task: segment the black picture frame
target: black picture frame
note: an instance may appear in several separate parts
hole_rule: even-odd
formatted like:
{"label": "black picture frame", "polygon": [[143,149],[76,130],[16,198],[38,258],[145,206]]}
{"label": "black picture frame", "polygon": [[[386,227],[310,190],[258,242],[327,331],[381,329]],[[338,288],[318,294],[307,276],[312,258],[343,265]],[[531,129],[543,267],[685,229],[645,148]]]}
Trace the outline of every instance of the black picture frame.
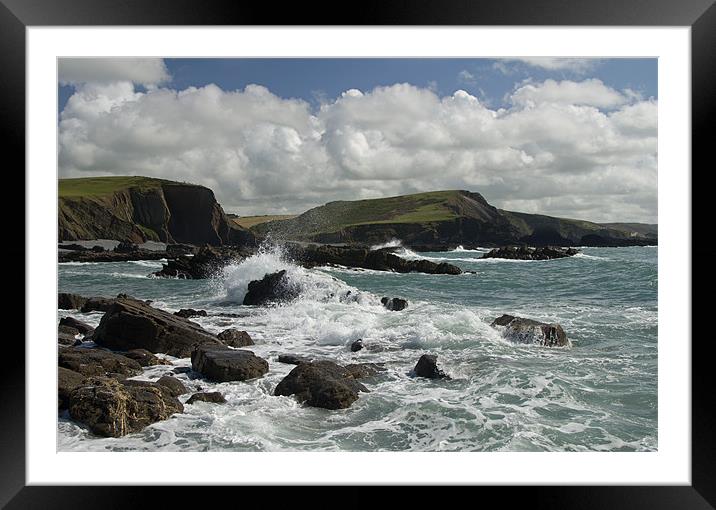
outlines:
{"label": "black picture frame", "polygon": [[[0,0],[0,129],[7,148],[4,156],[15,155],[13,168],[6,171],[6,184],[26,193],[24,174],[18,170],[25,167],[25,28],[30,26],[179,25],[316,25],[317,13],[334,12],[324,25],[525,25],[663,26],[691,26],[692,112],[692,169],[685,169],[694,179],[696,165],[707,160],[710,141],[707,127],[716,112],[714,94],[716,85],[716,7],[713,0],[557,0],[527,1],[517,0],[365,1],[348,17],[332,6],[320,2],[275,4],[185,0]],[[712,362],[707,341],[692,343],[692,486],[624,486],[483,488],[498,495],[528,499],[533,508],[716,508],[716,483],[713,399],[709,376]],[[25,485],[25,353],[23,343],[5,338],[4,360],[0,382],[0,505],[9,508],[113,508],[123,501],[140,501],[146,489],[131,487],[42,487]],[[25,240],[25,225],[17,220],[17,206],[6,202],[4,217],[16,219],[5,236]],[[707,274],[702,265],[696,263],[696,253],[705,258],[715,253],[713,247],[687,250],[691,255],[692,271]],[[26,260],[24,244],[17,241],[4,249],[12,261]],[[698,337],[690,325],[684,325],[684,338],[668,340],[686,342]],[[693,300],[692,318],[713,300]],[[699,211],[692,208],[695,234]],[[343,493],[343,499],[357,493],[355,487]],[[699,281],[704,287],[711,282],[708,276]],[[709,202],[693,196],[692,204]],[[173,487],[175,498],[181,488]],[[25,289],[14,294],[25,296]],[[33,270],[25,264],[25,272]]]}

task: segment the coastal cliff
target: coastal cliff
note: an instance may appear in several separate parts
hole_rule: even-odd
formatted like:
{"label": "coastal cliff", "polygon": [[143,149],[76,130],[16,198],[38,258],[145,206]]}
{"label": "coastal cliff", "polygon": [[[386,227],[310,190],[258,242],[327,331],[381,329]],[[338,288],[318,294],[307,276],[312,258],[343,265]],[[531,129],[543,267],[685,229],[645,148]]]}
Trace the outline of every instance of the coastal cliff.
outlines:
{"label": "coastal cliff", "polygon": [[507,211],[492,206],[478,193],[460,190],[423,193],[380,199],[332,202],[312,209],[292,219],[269,221],[252,226],[251,230],[259,236],[271,235],[274,239],[281,239],[325,243],[378,244],[397,239],[410,246],[432,249],[459,246],[499,246],[517,244],[537,246],[555,245],[560,246],[620,246],[657,244],[656,226],[639,224],[600,224],[586,221]]}
{"label": "coastal cliff", "polygon": [[256,244],[254,234],[229,220],[210,189],[198,185],[141,177],[101,177],[99,178],[60,179],[58,208],[59,240],[117,239],[138,243],[150,240],[171,243],[222,245],[226,244],[247,245]]}

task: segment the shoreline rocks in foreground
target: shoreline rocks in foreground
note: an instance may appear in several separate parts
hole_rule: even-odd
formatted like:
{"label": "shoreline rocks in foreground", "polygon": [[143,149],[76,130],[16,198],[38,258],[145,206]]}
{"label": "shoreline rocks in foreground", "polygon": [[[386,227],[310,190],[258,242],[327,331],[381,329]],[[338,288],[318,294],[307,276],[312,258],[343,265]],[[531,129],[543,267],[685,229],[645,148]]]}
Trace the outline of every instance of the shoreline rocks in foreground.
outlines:
{"label": "shoreline rocks in foreground", "polygon": [[571,347],[571,343],[561,325],[557,323],[546,323],[530,319],[504,314],[494,320],[491,324],[492,328],[501,329],[503,337],[513,342],[518,343],[536,344],[548,347]]}
{"label": "shoreline rocks in foreground", "polygon": [[548,260],[573,256],[581,252],[574,248],[565,248],[550,246],[540,247],[516,246],[507,246],[493,249],[483,255],[482,259],[492,258],[496,258],[520,260]]}
{"label": "shoreline rocks in foreground", "polygon": [[153,353],[164,353],[177,357],[189,357],[194,349],[200,345],[207,344],[222,346],[223,344],[213,335],[202,328],[197,324],[168,312],[154,308],[143,302],[126,298],[120,298],[115,300],[107,310],[93,334],[93,339],[96,344],[113,350],[128,351],[134,349],[145,349]]}
{"label": "shoreline rocks in foreground", "polygon": [[191,353],[192,369],[211,381],[219,382],[238,381],[244,381],[260,377],[267,373],[269,368],[268,362],[264,359],[255,355],[252,351],[237,349],[231,349],[225,346],[201,345]]}
{"label": "shoreline rocks in foreground", "polygon": [[359,392],[368,392],[367,388],[356,380],[352,372],[346,368],[329,361],[315,361],[299,364],[278,384],[274,391],[275,396],[289,396],[294,395],[297,400],[309,406],[333,410],[347,408],[358,399]]}

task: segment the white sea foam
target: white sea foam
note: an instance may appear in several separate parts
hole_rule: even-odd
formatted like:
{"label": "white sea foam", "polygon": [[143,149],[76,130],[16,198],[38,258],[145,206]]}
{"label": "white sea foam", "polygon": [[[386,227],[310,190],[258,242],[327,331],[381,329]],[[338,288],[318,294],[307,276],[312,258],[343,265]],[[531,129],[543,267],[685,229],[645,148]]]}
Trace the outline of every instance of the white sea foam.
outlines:
{"label": "white sea foam", "polygon": [[386,248],[391,248],[402,247],[402,241],[399,239],[395,239],[395,238],[383,243],[371,246],[370,249],[372,250],[376,250]]}

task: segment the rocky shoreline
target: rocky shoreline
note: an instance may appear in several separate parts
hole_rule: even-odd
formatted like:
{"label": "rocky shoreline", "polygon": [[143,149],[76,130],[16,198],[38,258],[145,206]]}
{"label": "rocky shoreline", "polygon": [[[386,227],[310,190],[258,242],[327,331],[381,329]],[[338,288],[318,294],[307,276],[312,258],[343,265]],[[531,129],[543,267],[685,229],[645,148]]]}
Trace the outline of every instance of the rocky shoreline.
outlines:
{"label": "rocky shoreline", "polygon": [[[104,311],[96,329],[74,316],[63,317],[58,324],[58,411],[67,413],[70,419],[86,427],[96,436],[119,437],[139,431],[151,424],[184,412],[185,405],[219,405],[227,401],[220,392],[207,392],[199,388],[182,403],[180,399],[192,392],[171,372],[153,381],[134,380],[150,367],[173,364],[163,356],[191,360],[191,368],[177,368],[174,372],[190,372],[191,378],[213,382],[229,382],[238,384],[264,377],[273,362],[296,365],[272,390],[271,395],[293,397],[303,405],[331,410],[349,408],[364,393],[369,392],[374,379],[385,370],[381,363],[356,363],[340,364],[328,359],[315,359],[297,354],[283,354],[272,360],[261,358],[248,348],[255,343],[248,332],[230,328],[213,334],[188,318],[207,315],[203,310],[184,309],[174,313],[154,307],[151,303],[122,294],[114,298],[90,297],[61,293],[58,297],[58,308],[83,313],[87,311]],[[566,347],[571,345],[560,325],[503,315],[490,324],[509,341],[536,344],[548,347]],[[254,306],[281,304],[288,307],[295,294],[284,294],[282,276],[280,271],[250,283],[261,288],[270,298],[259,300]],[[437,364],[437,354],[423,353],[409,375],[418,378],[450,381],[451,375]],[[397,313],[410,313],[408,301],[395,297],[383,297],[380,304]],[[353,354],[364,348],[363,340],[357,338],[347,349]]]}

